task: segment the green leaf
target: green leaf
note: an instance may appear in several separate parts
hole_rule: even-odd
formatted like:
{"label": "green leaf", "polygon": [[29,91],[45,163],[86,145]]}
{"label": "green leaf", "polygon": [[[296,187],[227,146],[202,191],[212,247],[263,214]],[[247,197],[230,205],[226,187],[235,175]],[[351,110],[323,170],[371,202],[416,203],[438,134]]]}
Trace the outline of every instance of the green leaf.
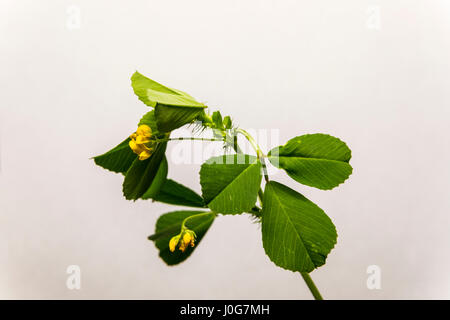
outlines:
{"label": "green leaf", "polygon": [[138,126],[143,125],[148,125],[152,130],[152,134],[155,135],[159,135],[159,131],[157,125],[155,116],[155,112],[156,111],[152,110],[148,112],[139,120]]}
{"label": "green leaf", "polygon": [[[159,189],[164,181],[164,179],[156,178],[160,167],[160,165],[163,160],[167,142],[159,143],[153,155],[145,160],[140,160],[137,157],[126,173],[123,185],[123,193],[126,199],[131,200],[135,200],[140,198],[148,191],[150,187]],[[152,186],[153,182],[155,182],[155,186]],[[156,189],[152,189],[152,192]]]}
{"label": "green leaf", "polygon": [[178,90],[169,88],[150,79],[137,72],[135,72],[131,78],[133,90],[140,100],[147,105],[155,108],[155,116],[158,128],[160,132],[168,132],[173,130],[193,121],[195,119],[201,114],[206,106],[203,104],[198,102],[188,94]]}
{"label": "green leaf", "polygon": [[188,258],[194,250],[195,250],[215,219],[215,215],[213,213],[192,218],[187,221],[185,225],[191,230],[195,232],[197,236],[194,247],[189,247],[183,252],[177,249],[173,252],[170,252],[169,247],[169,242],[172,237],[179,234],[183,220],[188,217],[194,215],[204,213],[204,211],[176,211],[174,212],[167,213],[159,217],[156,224],[155,234],[149,237],[149,240],[155,241],[155,245],[160,251],[159,256],[169,265],[175,265],[180,263]]}
{"label": "green leaf", "polygon": [[200,175],[200,181],[203,197],[208,207],[215,212],[225,214],[236,214],[250,211],[255,204],[261,181],[261,164],[257,158],[253,156],[238,154],[215,157],[211,158],[201,166]]}
{"label": "green leaf", "polygon": [[225,129],[231,129],[232,127],[232,121],[230,117],[231,116],[226,116],[223,120],[223,125]]}
{"label": "green leaf", "polygon": [[198,116],[204,112],[203,108],[181,107],[174,106],[170,106],[158,104],[155,108],[155,115],[157,123],[158,129],[162,132],[169,132],[174,130],[186,124],[190,123],[195,120]]}
{"label": "green leaf", "polygon": [[283,146],[272,149],[268,155],[270,162],[277,167],[285,170],[290,177],[303,184],[325,190],[334,188],[345,181],[349,177],[352,172],[352,168],[349,162],[351,155],[351,151],[344,142],[332,136],[324,134],[309,134],[296,137],[290,140]]}
{"label": "green leaf", "polygon": [[128,138],[109,151],[101,155],[97,156],[93,158],[95,163],[100,166],[108,170],[118,173],[125,173],[130,167],[137,156],[131,149],[129,146],[130,139]]}
{"label": "green leaf", "polygon": [[215,126],[215,128],[221,128],[223,127],[223,123],[222,116],[220,112],[221,111],[214,111],[212,115],[212,120]]}
{"label": "green leaf", "polygon": [[179,90],[169,88],[146,77],[136,71],[131,78],[133,90],[140,100],[149,106],[154,107],[159,104],[174,106],[194,107],[205,108],[205,105],[196,101],[189,95]]}
{"label": "green leaf", "polygon": [[266,184],[263,203],[262,220],[262,230],[263,246],[267,255],[278,266],[292,271],[309,272],[324,264],[327,256],[336,243],[337,236],[335,227],[329,217],[325,214],[323,210],[302,195],[282,184],[272,181]]}
{"label": "green leaf", "polygon": [[161,202],[170,204],[183,206],[196,207],[200,208],[205,207],[205,205],[202,197],[192,190],[172,180],[167,179],[158,193],[153,198],[153,200]]}
{"label": "green leaf", "polygon": [[153,198],[159,193],[166,181],[167,176],[168,172],[168,165],[166,157],[164,156],[162,161],[152,182],[150,186],[147,190],[142,196],[141,198],[145,200],[148,199]]}

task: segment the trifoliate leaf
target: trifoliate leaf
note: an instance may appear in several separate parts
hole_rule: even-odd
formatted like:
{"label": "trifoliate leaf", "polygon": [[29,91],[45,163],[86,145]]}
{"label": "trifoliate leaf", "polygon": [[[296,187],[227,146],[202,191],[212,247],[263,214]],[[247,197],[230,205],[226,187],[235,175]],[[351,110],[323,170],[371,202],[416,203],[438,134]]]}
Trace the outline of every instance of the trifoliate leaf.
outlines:
{"label": "trifoliate leaf", "polygon": [[176,211],[174,212],[170,212],[160,216],[157,221],[156,225],[155,234],[149,236],[149,240],[155,241],[155,245],[160,251],[159,256],[169,265],[175,265],[180,263],[187,259],[191,254],[195,250],[215,219],[215,215],[213,213],[191,218],[186,223],[187,228],[194,231],[196,235],[195,246],[193,247],[189,247],[183,252],[177,249],[173,253],[169,249],[169,242],[172,237],[179,234],[183,220],[190,216],[198,214],[205,213],[204,211]]}
{"label": "trifoliate leaf", "polygon": [[268,155],[270,162],[279,168],[284,169],[291,178],[303,184],[321,189],[332,189],[346,180],[352,172],[352,168],[349,162],[351,155],[351,151],[344,142],[332,136],[324,134],[308,134],[296,137],[290,140],[283,146],[272,149]]}
{"label": "trifoliate leaf", "polygon": [[335,227],[329,217],[319,207],[299,193],[277,182],[271,181],[266,184],[264,195],[262,215],[262,230],[263,246],[267,255],[278,266],[292,271],[309,272],[324,264],[327,256],[336,243],[337,236]]}
{"label": "trifoliate leaf", "polygon": [[257,158],[253,156],[240,154],[229,155],[214,157],[205,162],[201,167],[200,174],[200,181],[203,197],[208,207],[215,212],[225,214],[237,214],[250,211],[255,205],[262,177],[261,172],[261,164]]}

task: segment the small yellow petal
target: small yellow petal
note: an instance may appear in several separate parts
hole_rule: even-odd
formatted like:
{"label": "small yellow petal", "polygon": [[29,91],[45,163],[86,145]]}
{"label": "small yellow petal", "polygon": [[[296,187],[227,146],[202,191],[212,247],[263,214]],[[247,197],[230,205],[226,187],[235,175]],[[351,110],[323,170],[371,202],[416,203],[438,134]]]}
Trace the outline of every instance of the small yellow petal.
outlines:
{"label": "small yellow petal", "polygon": [[140,135],[146,137],[150,137],[152,132],[151,128],[147,125],[140,125],[137,130],[136,132],[138,136]]}
{"label": "small yellow petal", "polygon": [[139,160],[145,160],[149,158],[152,154],[150,151],[146,150],[144,151],[142,151],[139,155]]}
{"label": "small yellow petal", "polygon": [[176,237],[172,237],[169,243],[169,248],[171,252],[174,252],[176,248],[176,246],[178,242],[178,238]]}
{"label": "small yellow petal", "polygon": [[150,139],[146,137],[140,135],[136,137],[136,143],[139,144],[144,144],[150,142]]}
{"label": "small yellow petal", "polygon": [[185,233],[183,237],[183,239],[184,243],[189,244],[193,238],[192,237],[189,233]]}
{"label": "small yellow petal", "polygon": [[182,239],[180,242],[179,250],[183,252],[186,250],[187,245]]}
{"label": "small yellow petal", "polygon": [[135,153],[138,148],[139,148],[134,140],[130,140],[129,143],[130,148],[131,148]]}
{"label": "small yellow petal", "polygon": [[151,149],[142,144],[137,144],[135,140],[130,140],[129,143],[130,148],[134,151],[133,152],[139,155],[143,152],[150,152],[151,155],[152,151]]}

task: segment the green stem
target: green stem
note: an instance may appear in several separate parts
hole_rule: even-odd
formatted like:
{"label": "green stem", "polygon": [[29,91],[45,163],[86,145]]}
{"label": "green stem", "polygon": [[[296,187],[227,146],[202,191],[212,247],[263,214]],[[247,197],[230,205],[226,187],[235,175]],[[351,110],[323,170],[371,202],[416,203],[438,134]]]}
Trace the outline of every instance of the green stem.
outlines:
{"label": "green stem", "polygon": [[308,287],[312,294],[315,300],[323,300],[323,298],[320,293],[318,289],[312,279],[309,274],[305,272],[301,272],[301,274]]}
{"label": "green stem", "polygon": [[[265,156],[258,145],[254,139],[249,133],[242,129],[237,129],[236,132],[243,134],[250,143],[256,152],[258,157],[261,162],[263,169],[266,182],[269,182],[269,177],[268,177],[266,165],[264,159]],[[312,279],[308,273],[302,272],[301,274],[304,280],[313,296],[317,300],[323,300],[323,299],[318,289]],[[264,196],[261,187],[258,192],[258,197],[262,207],[263,198]],[[237,145],[237,140],[236,137],[234,145],[236,153],[242,153],[240,149]]]}
{"label": "green stem", "polygon": [[[234,149],[236,153],[241,154],[242,154],[242,151],[239,146],[237,142],[237,135],[234,135],[233,139],[234,139],[233,145],[233,149]],[[263,198],[263,192],[261,188],[259,188],[258,192],[258,196],[259,202],[262,208]],[[250,137],[251,137],[247,132],[246,134]],[[254,141],[253,137],[252,140],[253,141]],[[237,129],[240,130],[242,129]],[[259,145],[258,148],[259,150]]]}
{"label": "green stem", "polygon": [[256,151],[258,158],[261,158],[265,156],[259,146],[254,139],[249,133],[242,129],[237,129],[236,132],[240,133],[247,139],[254,149]]}
{"label": "green stem", "polygon": [[254,139],[249,133],[242,129],[237,129],[236,132],[241,133],[250,143],[254,149],[257,154],[257,156],[261,163],[263,169],[264,177],[266,182],[269,182],[269,178],[265,161],[265,156],[259,146]]}
{"label": "green stem", "polygon": [[216,215],[216,213],[209,211],[201,213],[193,215],[192,215],[184,219],[181,225],[181,232],[182,232],[186,229],[185,224],[186,222],[192,218],[194,218],[206,215],[212,215],[210,214]]}
{"label": "green stem", "polygon": [[233,138],[234,139],[233,144],[233,149],[234,149],[236,153],[241,154],[242,152],[242,151],[239,146],[237,140],[237,135],[234,135]]}
{"label": "green stem", "polygon": [[159,139],[155,139],[151,141],[158,142],[163,142],[179,140],[179,141],[183,140],[187,140],[204,141],[224,141],[223,139],[207,138],[189,137],[181,137],[177,138]]}

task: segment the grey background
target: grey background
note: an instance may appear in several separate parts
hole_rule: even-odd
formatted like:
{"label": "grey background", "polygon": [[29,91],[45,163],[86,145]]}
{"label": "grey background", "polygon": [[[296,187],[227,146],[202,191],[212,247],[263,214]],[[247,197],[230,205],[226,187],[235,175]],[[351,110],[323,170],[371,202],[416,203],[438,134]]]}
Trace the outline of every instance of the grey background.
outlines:
{"label": "grey background", "polygon": [[[280,143],[303,133],[325,132],[342,138],[352,148],[354,173],[346,184],[326,193],[296,184],[280,171],[272,179],[286,183],[320,205],[331,216],[339,232],[338,245],[329,256],[327,264],[311,274],[326,298],[391,299],[450,298],[449,159],[450,1],[296,1],[216,0],[166,1],[1,1],[0,7],[0,165],[0,298],[48,298],[71,299],[88,298],[303,299],[312,298],[299,274],[277,268],[266,258],[261,243],[260,227],[245,216],[218,218],[192,257],[181,265],[168,268],[158,257],[156,248],[145,238],[152,233],[158,216],[175,208],[143,201],[127,202],[121,195],[121,177],[96,167],[89,158],[107,150],[133,131],[140,116],[148,110],[133,94],[129,78],[135,70],[165,84],[187,92],[234,118],[242,128],[279,130]],[[198,164],[170,165],[169,175],[198,191]],[[82,273],[81,291],[66,289],[67,265],[80,265]],[[367,266],[379,265],[382,272],[382,290],[367,290]],[[81,11],[80,29],[67,29],[69,5],[77,5]],[[380,10],[380,28],[373,28],[373,5]]]}

